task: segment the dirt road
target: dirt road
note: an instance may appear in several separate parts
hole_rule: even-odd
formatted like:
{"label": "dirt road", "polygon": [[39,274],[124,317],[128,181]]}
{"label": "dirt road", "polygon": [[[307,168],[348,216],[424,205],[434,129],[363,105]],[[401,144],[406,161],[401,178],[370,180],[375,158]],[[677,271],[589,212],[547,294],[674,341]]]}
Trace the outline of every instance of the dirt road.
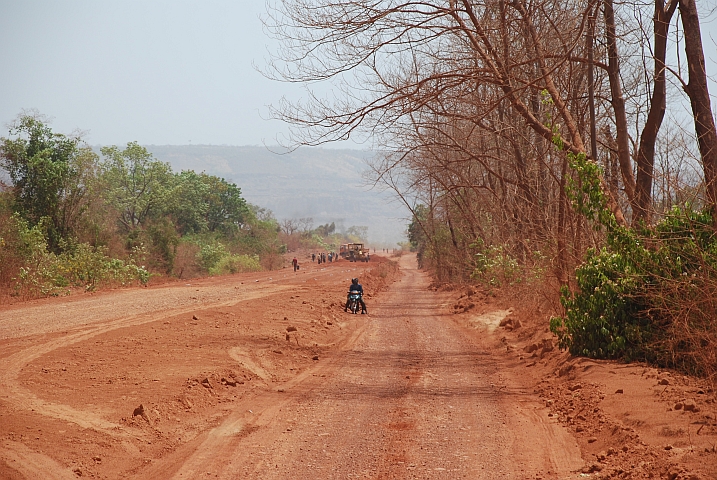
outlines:
{"label": "dirt road", "polygon": [[252,399],[220,425],[186,458],[182,453],[146,476],[153,479],[158,472],[169,474],[177,464],[181,464],[173,478],[196,478],[203,474],[225,478],[491,478],[534,478],[538,476],[566,478],[583,464],[575,441],[561,429],[548,422],[547,411],[501,373],[501,361],[490,353],[490,347],[446,319],[445,308],[437,294],[429,294],[427,278],[415,269],[413,257],[404,257],[401,264],[404,275],[391,289],[369,319],[333,357],[303,381],[279,386],[277,391]]}
{"label": "dirt road", "polygon": [[[545,374],[551,362],[518,354],[497,324],[507,311],[488,311],[481,315],[453,315],[456,294],[431,291],[427,276],[416,269],[414,256],[403,256],[398,265],[383,258],[366,266],[345,262],[319,265],[306,261],[299,272],[267,272],[43,301],[0,309],[0,478],[261,478],[447,478],[566,479],[600,471],[606,463],[586,467],[586,450],[616,441],[636,446],[610,458],[633,464],[642,446],[634,429],[600,430],[611,425],[588,393],[604,398],[595,386],[576,391],[535,376]],[[369,316],[343,313],[344,287],[357,275],[368,289]],[[594,415],[578,425],[571,411]],[[600,440],[581,438],[583,431]]]}

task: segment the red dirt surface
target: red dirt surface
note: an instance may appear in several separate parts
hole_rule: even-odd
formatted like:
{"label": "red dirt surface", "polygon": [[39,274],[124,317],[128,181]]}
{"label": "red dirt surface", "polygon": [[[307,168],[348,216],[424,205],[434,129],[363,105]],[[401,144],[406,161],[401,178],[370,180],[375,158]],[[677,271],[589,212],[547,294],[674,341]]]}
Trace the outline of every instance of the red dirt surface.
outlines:
{"label": "red dirt surface", "polygon": [[[717,433],[714,392],[698,381],[648,367],[571,358],[555,349],[540,312],[526,311],[517,299],[514,312],[471,289],[469,295],[431,290],[428,277],[416,269],[414,255],[391,259],[374,256],[369,264],[340,262],[320,265],[304,260],[298,273],[288,269],[44,300],[0,308],[0,479],[143,478],[467,478],[554,479],[581,478],[717,478]],[[355,275],[363,282],[370,315],[353,315],[343,312],[346,288]]]}

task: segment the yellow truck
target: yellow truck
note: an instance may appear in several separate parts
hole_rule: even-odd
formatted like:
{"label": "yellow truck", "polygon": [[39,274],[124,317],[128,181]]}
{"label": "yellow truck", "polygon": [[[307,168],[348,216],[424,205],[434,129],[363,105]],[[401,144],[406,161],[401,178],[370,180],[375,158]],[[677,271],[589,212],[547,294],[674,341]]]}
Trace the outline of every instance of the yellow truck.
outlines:
{"label": "yellow truck", "polygon": [[364,248],[363,243],[349,243],[340,245],[340,250],[339,254],[341,258],[351,261],[358,261],[365,262],[369,261],[369,253],[368,249]]}

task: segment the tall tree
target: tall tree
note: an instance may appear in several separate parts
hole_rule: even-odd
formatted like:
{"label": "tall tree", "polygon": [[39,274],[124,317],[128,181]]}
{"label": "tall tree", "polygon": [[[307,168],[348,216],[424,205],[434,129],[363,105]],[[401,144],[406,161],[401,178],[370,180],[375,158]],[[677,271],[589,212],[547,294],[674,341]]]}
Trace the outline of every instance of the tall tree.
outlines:
{"label": "tall tree", "polygon": [[155,159],[146,149],[135,142],[130,142],[123,151],[116,146],[103,147],[101,151],[104,158],[101,165],[103,179],[106,184],[105,196],[108,202],[116,208],[119,214],[118,221],[126,231],[132,231],[145,224],[152,215],[158,214],[163,211],[165,201],[173,183],[173,178],[171,168],[169,164]]}
{"label": "tall tree", "polygon": [[699,18],[697,9],[696,0],[680,0],[679,5],[684,32],[685,50],[688,63],[689,77],[689,83],[684,87],[690,99],[696,134],[703,167],[705,184],[708,202],[713,215],[713,220],[717,229],[717,132],[712,111],[707,79]]}
{"label": "tall tree", "polygon": [[87,199],[88,187],[96,174],[97,157],[88,146],[83,143],[79,136],[70,137],[54,132],[39,114],[23,114],[13,124],[10,129],[11,138],[0,138],[0,164],[8,172],[14,188],[15,208],[32,226],[38,224],[43,217],[48,219],[46,224],[49,248],[54,251],[59,251],[62,240],[67,240],[75,234],[81,219],[88,207]]}

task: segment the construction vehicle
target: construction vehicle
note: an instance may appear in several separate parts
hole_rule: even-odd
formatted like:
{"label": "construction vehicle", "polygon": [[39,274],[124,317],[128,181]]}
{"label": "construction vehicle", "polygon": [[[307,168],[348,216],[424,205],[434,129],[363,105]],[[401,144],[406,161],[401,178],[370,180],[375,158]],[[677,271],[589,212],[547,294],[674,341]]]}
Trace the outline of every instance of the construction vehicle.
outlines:
{"label": "construction vehicle", "polygon": [[340,245],[339,256],[344,259],[351,261],[358,261],[365,262],[369,261],[369,253],[368,249],[365,249],[363,243],[348,243]]}

